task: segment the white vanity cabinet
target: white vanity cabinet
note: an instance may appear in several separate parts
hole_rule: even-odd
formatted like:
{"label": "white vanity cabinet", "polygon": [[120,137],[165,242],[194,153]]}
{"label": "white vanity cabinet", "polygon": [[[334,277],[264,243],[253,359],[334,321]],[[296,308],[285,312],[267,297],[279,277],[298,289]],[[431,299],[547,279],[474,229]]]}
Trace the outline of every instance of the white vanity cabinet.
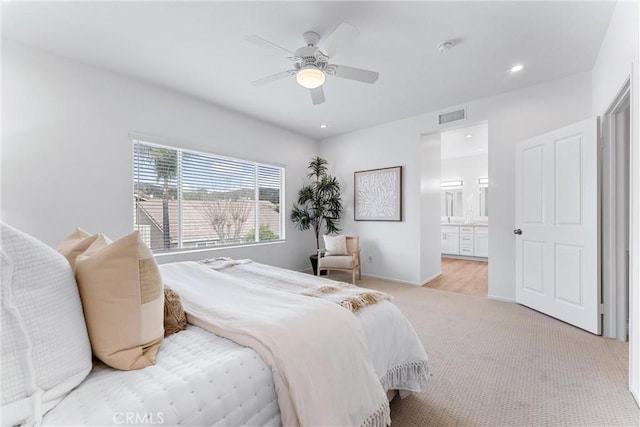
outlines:
{"label": "white vanity cabinet", "polygon": [[441,226],[441,252],[447,254],[459,254],[459,226]]}
{"label": "white vanity cabinet", "polygon": [[448,255],[459,255],[469,257],[488,257],[488,227],[483,225],[447,225],[441,225],[441,253]]}
{"label": "white vanity cabinet", "polygon": [[459,249],[459,254],[466,256],[474,256],[474,226],[459,226],[459,236],[460,240]]}
{"label": "white vanity cabinet", "polygon": [[474,256],[479,257],[488,257],[488,227],[484,226],[474,226]]}

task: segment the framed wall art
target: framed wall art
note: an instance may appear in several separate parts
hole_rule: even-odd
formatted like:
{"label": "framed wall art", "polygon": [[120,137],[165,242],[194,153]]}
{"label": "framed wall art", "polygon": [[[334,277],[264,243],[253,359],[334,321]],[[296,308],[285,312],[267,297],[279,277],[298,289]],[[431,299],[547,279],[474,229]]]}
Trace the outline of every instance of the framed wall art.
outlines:
{"label": "framed wall art", "polygon": [[402,221],[402,166],[354,172],[354,220],[359,221]]}

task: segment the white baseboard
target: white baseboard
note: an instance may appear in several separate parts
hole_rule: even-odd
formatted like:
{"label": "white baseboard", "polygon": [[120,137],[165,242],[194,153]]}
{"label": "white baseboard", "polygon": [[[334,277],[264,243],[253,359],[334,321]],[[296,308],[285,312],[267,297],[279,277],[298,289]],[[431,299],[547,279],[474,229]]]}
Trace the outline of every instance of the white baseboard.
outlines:
{"label": "white baseboard", "polygon": [[388,277],[369,274],[363,274],[363,276],[379,279],[384,280],[386,280],[398,283],[410,285],[415,286],[422,286],[420,283],[412,282],[398,279],[394,278],[390,278]]}
{"label": "white baseboard", "polygon": [[630,386],[629,389],[636,402],[636,403],[640,408],[640,393],[634,388]]}
{"label": "white baseboard", "polygon": [[487,298],[493,300],[505,302],[515,303],[516,302],[515,298],[508,298],[500,296],[492,295],[488,295]]}
{"label": "white baseboard", "polygon": [[[393,282],[415,286],[422,286],[431,281],[441,276],[441,273],[438,273],[428,278],[420,283],[402,280],[396,278],[392,278],[388,277],[369,274],[364,274],[363,272],[362,277],[369,277],[377,279],[386,280]],[[300,270],[300,272],[312,274],[312,269],[308,268],[310,269]],[[327,276],[321,276],[325,278]]]}
{"label": "white baseboard", "polygon": [[441,258],[457,259],[462,260],[477,261],[484,262],[488,262],[488,257],[464,256],[466,255],[445,254],[441,254]]}
{"label": "white baseboard", "polygon": [[442,276],[442,273],[440,272],[430,277],[423,281],[422,282],[421,286],[423,286],[432,281]]}

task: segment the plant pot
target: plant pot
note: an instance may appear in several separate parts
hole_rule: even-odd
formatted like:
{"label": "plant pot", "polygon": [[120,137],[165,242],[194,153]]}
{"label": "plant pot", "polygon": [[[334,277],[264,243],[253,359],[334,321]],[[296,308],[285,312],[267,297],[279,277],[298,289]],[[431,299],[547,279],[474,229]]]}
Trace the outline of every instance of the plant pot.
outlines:
{"label": "plant pot", "polygon": [[[317,267],[318,259],[317,254],[314,254],[309,257],[312,267],[314,276],[317,276]],[[326,270],[325,270],[320,273],[321,276],[326,276],[327,272]]]}

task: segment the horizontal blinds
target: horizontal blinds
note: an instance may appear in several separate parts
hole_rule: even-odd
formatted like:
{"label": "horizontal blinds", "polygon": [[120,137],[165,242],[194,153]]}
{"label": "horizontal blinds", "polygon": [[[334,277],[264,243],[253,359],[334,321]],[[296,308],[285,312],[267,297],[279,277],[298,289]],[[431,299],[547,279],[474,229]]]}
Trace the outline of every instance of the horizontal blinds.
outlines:
{"label": "horizontal blinds", "polygon": [[138,230],[142,238],[153,251],[169,250],[179,245],[177,232],[178,228],[178,174],[177,165],[178,151],[171,148],[145,144],[134,140],[134,168],[134,225]]}
{"label": "horizontal blinds", "polygon": [[[283,168],[196,152],[161,146],[134,140],[134,196],[136,200],[134,216],[135,224],[153,251],[165,251],[202,248],[281,239],[282,219],[280,208],[282,189]],[[260,231],[256,234],[256,223]]]}
{"label": "horizontal blinds", "polygon": [[258,165],[259,209],[258,222],[259,228],[258,241],[276,240],[282,238],[281,233],[281,227],[280,214],[281,202],[280,198],[281,192],[282,175],[283,169],[271,166]]}

